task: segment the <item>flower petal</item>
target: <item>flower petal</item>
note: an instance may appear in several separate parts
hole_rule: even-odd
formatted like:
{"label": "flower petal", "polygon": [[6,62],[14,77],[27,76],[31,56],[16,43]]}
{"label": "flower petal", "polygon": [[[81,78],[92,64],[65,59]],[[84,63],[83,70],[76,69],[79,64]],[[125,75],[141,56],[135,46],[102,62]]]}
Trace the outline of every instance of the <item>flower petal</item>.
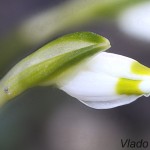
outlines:
{"label": "flower petal", "polygon": [[123,77],[131,77],[130,68],[132,64],[135,60],[128,57],[127,57],[120,55],[106,52],[103,52],[99,53],[90,60],[88,61],[87,65],[91,71],[98,72],[96,73],[103,72],[104,72],[112,76]]}
{"label": "flower petal", "polygon": [[58,87],[70,95],[76,98],[86,105],[93,108],[100,109],[106,109],[116,107],[122,105],[128,104],[132,102],[138,98],[144,95],[149,97],[150,89],[150,69],[139,63],[135,60],[127,57],[115,54],[105,52],[101,52],[83,64],[79,68],[75,68],[75,74],[70,75],[70,78],[65,80],[61,79],[58,83]]}
{"label": "flower petal", "polygon": [[79,72],[68,81],[67,80],[65,84],[63,81],[63,85],[60,81],[59,85],[60,89],[61,89],[74,97],[78,98],[78,96],[87,96],[85,97],[92,96],[109,96],[107,95],[112,96],[116,95],[116,91],[115,89],[118,79],[107,75],[108,74],[102,73],[98,73],[87,71],[81,71]]}
{"label": "flower petal", "polygon": [[139,39],[145,42],[145,41],[148,42],[150,41],[150,9],[150,1],[146,1],[143,3],[142,1],[142,3],[129,8],[123,12],[120,16],[118,21],[120,29],[124,32],[130,36],[135,37],[133,38]]}
{"label": "flower petal", "polygon": [[[118,96],[118,99],[113,99],[109,98],[111,99],[107,101],[104,101],[104,98],[98,97],[99,101],[92,101],[94,100],[90,101],[80,100],[81,102],[88,106],[92,108],[99,109],[107,109],[117,107],[119,106],[128,104],[134,101],[141,96],[137,96],[133,95],[131,96]],[[92,97],[91,99],[93,99]]]}
{"label": "flower petal", "polygon": [[142,93],[146,93],[143,95],[148,96],[149,96],[150,92],[150,80],[145,80],[141,82],[139,86],[140,90],[144,92]]}

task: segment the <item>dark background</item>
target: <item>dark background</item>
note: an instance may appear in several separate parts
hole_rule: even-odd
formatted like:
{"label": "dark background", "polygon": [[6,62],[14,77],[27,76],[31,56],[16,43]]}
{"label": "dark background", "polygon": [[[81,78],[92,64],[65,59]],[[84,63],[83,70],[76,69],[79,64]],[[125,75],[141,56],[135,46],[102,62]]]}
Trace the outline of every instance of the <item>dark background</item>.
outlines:
{"label": "dark background", "polygon": [[[77,150],[121,150],[121,144],[120,140],[128,138],[135,140],[139,140],[143,139],[150,142],[150,120],[149,116],[150,112],[150,98],[141,97],[137,101],[127,105],[107,110],[96,110],[83,105],[77,100],[73,98],[61,91],[53,87],[36,87],[38,88],[31,89],[19,96],[4,106],[0,111],[0,150]],[[104,36],[110,40],[112,46],[109,51],[127,56],[137,60],[145,65],[150,66],[150,44],[130,37],[123,33],[118,27],[116,19],[112,18],[109,19],[97,20],[89,22],[62,32],[50,39],[47,39],[43,42],[29,47],[15,55],[12,58],[2,65],[0,75],[1,77],[15,64],[20,60],[44,44],[60,35],[77,31],[91,31]],[[0,0],[0,40],[2,41],[0,47],[0,64],[2,59],[7,59],[8,56],[10,59],[14,49],[10,47],[6,47],[2,44],[4,43],[9,45],[11,34],[14,31],[18,28],[19,24],[32,15],[50,8],[55,7],[65,2],[62,0],[12,0]],[[7,53],[3,55],[5,50]]]}

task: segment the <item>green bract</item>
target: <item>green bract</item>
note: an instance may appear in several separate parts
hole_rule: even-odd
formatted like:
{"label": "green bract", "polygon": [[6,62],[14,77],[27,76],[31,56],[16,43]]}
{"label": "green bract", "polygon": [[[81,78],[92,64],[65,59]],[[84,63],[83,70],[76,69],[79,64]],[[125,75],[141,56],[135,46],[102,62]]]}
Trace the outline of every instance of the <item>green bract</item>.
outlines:
{"label": "green bract", "polygon": [[0,104],[4,103],[8,100],[16,96],[24,91],[29,88],[40,85],[49,85],[54,83],[55,79],[59,76],[64,72],[79,63],[90,57],[98,52],[108,49],[110,45],[109,41],[105,38],[96,34],[89,32],[76,32],[78,33],[69,34],[55,40],[49,43],[38,50],[18,63],[15,67],[11,69],[5,77],[1,80],[0,85]]}

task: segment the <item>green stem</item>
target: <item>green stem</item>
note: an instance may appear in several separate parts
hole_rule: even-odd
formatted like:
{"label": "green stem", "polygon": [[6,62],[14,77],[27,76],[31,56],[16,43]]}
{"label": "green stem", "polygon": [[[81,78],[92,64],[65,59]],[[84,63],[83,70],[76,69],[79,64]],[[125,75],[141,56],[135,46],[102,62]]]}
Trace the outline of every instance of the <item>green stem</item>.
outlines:
{"label": "green stem", "polygon": [[9,95],[8,90],[8,89],[3,87],[0,82],[0,106],[1,106],[5,103],[10,99],[11,99],[11,95]]}

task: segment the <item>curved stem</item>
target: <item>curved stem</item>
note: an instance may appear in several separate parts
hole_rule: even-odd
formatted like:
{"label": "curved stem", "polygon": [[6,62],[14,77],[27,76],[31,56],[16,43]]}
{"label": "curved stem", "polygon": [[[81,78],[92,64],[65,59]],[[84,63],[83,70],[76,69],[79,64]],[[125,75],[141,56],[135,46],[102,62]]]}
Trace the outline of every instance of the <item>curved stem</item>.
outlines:
{"label": "curved stem", "polygon": [[10,95],[9,94],[8,89],[4,88],[1,84],[0,86],[0,106],[1,106],[5,103],[10,99]]}

